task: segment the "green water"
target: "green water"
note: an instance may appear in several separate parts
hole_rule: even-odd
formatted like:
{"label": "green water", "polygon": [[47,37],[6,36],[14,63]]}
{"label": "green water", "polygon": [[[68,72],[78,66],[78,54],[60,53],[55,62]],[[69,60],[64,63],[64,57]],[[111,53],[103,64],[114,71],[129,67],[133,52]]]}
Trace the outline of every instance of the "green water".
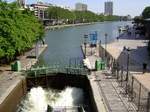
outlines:
{"label": "green water", "polygon": [[47,49],[40,57],[40,63],[44,64],[49,65],[59,62],[66,63],[68,63],[70,58],[73,59],[77,57],[79,58],[77,59],[82,59],[83,57],[80,46],[83,42],[83,38],[84,34],[88,34],[92,32],[97,31],[98,33],[98,40],[101,40],[103,44],[104,40],[104,34],[107,33],[108,35],[108,42],[112,42],[118,35],[118,26],[132,25],[131,24],[131,22],[101,22],[103,23],[98,23],[90,25],[65,28],[52,31],[47,31],[45,37],[46,44],[48,44],[48,48]]}

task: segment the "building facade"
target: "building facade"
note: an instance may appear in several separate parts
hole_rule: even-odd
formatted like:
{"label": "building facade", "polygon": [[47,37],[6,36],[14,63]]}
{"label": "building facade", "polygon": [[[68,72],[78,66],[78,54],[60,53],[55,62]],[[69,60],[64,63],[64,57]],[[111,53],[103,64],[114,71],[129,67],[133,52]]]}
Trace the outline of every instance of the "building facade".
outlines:
{"label": "building facade", "polygon": [[87,11],[87,5],[82,3],[76,3],[75,6],[75,10],[78,11]]}
{"label": "building facade", "polygon": [[26,6],[26,0],[17,0],[18,3],[20,7],[25,8]]}
{"label": "building facade", "polygon": [[113,2],[112,1],[109,1],[105,2],[105,9],[104,14],[107,15],[113,15]]}
{"label": "building facade", "polygon": [[50,8],[48,7],[52,5],[48,4],[44,4],[40,2],[40,3],[35,4],[31,4],[30,9],[30,10],[34,11],[35,16],[39,19],[42,20],[47,19],[48,15],[48,11],[47,13],[46,9]]}

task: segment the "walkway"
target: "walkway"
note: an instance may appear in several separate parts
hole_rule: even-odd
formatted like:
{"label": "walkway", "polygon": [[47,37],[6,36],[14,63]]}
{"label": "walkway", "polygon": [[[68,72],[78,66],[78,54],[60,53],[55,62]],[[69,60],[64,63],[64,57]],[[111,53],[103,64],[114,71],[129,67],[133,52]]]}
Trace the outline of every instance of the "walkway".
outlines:
{"label": "walkway", "polygon": [[[94,87],[98,86],[100,88],[98,89],[94,90],[100,93],[95,97],[102,99],[103,102],[105,106],[106,111],[109,112],[127,112],[131,111],[134,112],[136,111],[136,109],[133,103],[129,102],[128,99],[127,95],[121,94],[124,92],[123,90],[119,85],[116,79],[113,79],[112,75],[108,72],[110,71],[92,71],[91,76],[89,76],[93,78],[96,83],[97,84],[93,85]],[[98,59],[99,59],[98,52],[99,50],[97,46],[97,48],[93,48],[92,53],[88,45],[87,47],[87,57],[91,65],[91,66],[95,66],[95,60]],[[84,49],[83,46],[82,48]],[[99,102],[98,104],[100,104]]]}
{"label": "walkway", "polygon": [[[24,79],[24,77],[20,75],[22,73],[20,72],[15,72],[11,71],[11,69],[10,65],[5,65],[7,66],[1,66],[0,69],[1,73],[0,74],[0,104],[1,104],[14,88],[18,83]],[[34,49],[33,49],[30,51],[25,53],[25,55],[19,57],[20,61],[22,65],[22,69],[25,69],[31,67],[32,65],[37,62],[37,59],[32,58],[28,58],[26,57],[32,54],[31,52],[32,51],[36,50]],[[41,46],[39,50],[40,50],[39,54],[40,54],[46,49],[47,45],[43,45],[45,46]],[[33,63],[31,64],[31,61]]]}
{"label": "walkway", "polygon": [[98,83],[100,87],[103,94],[103,97],[106,105],[107,105],[109,112],[130,112],[128,111],[136,112],[136,108],[133,103],[129,102],[128,97],[129,96],[125,95],[125,91],[121,88],[119,84],[116,80],[115,78],[111,77],[111,74],[110,74],[105,71],[106,72],[102,71],[104,72],[100,71],[97,71],[96,73],[95,71],[95,75]]}

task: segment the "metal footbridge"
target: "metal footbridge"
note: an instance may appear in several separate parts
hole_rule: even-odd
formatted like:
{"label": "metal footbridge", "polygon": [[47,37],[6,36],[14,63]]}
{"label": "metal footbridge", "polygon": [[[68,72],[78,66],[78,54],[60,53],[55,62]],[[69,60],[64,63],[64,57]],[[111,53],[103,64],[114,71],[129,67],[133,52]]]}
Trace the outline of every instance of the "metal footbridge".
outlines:
{"label": "metal footbridge", "polygon": [[39,66],[41,67],[37,66],[39,67],[34,68],[36,67],[26,70],[25,73],[27,77],[41,77],[47,75],[59,74],[74,75],[87,75],[89,74],[89,70],[83,67],[71,67],[67,66],[63,67],[55,66]]}
{"label": "metal footbridge", "polygon": [[49,66],[44,65],[40,66],[34,66],[29,69],[28,68],[25,72],[24,70],[24,75],[26,75],[26,77],[40,77],[54,75],[58,74],[71,75],[86,75],[90,74],[88,69],[87,68],[83,66],[83,63],[81,59],[76,58],[74,59],[70,59],[68,64],[63,64],[65,63],[58,62],[54,64],[52,64]]}

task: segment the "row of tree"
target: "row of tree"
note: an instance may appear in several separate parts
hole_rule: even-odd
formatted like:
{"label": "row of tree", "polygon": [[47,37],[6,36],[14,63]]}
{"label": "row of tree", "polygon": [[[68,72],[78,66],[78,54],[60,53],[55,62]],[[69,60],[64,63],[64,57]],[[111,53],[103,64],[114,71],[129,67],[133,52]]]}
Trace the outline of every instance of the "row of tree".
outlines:
{"label": "row of tree", "polygon": [[141,16],[136,16],[134,19],[134,21],[136,25],[136,30],[140,32],[144,32],[143,33],[148,40],[149,38],[148,47],[148,52],[150,57],[150,6],[149,6],[145,8],[142,13]]}
{"label": "row of tree", "polygon": [[1,0],[0,1],[0,62],[8,62],[18,55],[31,48],[35,42],[43,37],[44,32],[43,27],[41,23],[40,24],[38,20],[30,11],[26,10],[20,10],[16,3],[9,3],[9,4]]}
{"label": "row of tree", "polygon": [[66,22],[76,22],[74,21],[81,22],[89,22],[104,21],[113,21],[118,20],[121,18],[118,16],[105,16],[102,14],[99,15],[94,13],[90,11],[69,11],[69,10],[58,7],[57,7],[52,6],[48,8],[48,18],[51,19],[64,20]]}

